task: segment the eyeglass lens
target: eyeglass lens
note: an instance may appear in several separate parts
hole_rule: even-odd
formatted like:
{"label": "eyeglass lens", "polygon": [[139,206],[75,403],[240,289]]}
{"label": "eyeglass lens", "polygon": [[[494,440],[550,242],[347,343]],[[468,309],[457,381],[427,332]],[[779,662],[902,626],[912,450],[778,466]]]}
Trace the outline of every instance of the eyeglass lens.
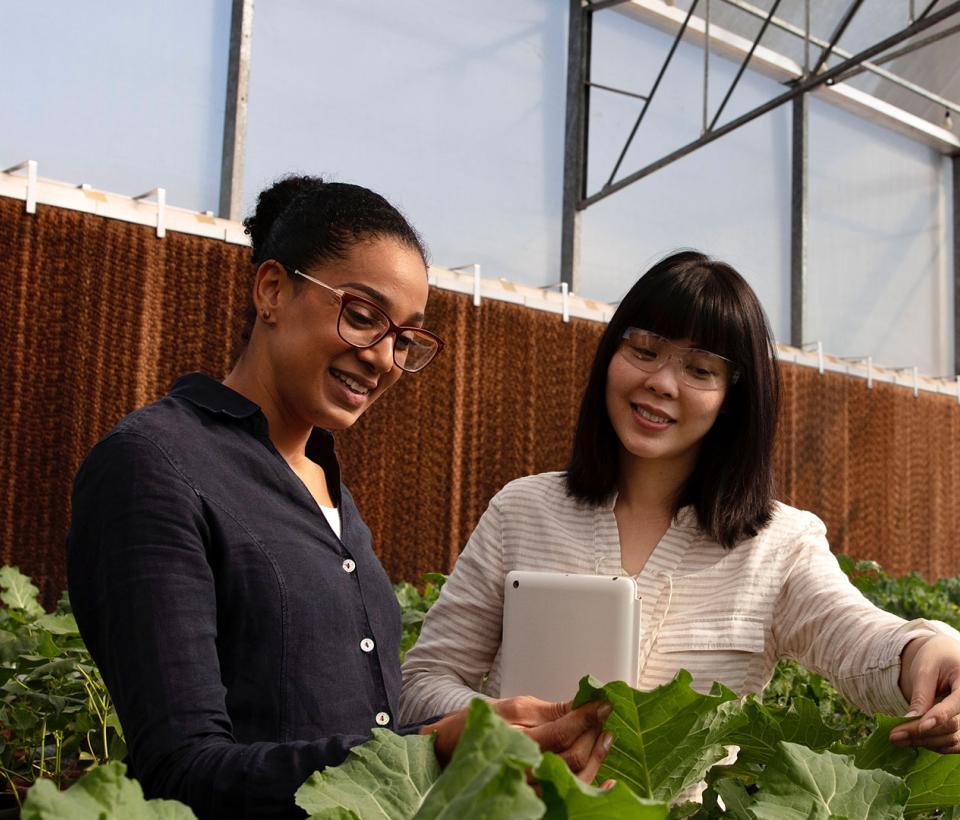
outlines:
{"label": "eyeglass lens", "polygon": [[[391,322],[385,314],[373,305],[358,299],[352,299],[343,303],[338,327],[341,337],[350,344],[363,348],[372,346],[380,341],[391,330]],[[415,372],[424,368],[434,357],[438,349],[437,341],[429,334],[412,329],[404,329],[397,336],[394,346],[394,360],[398,367],[406,371]]]}
{"label": "eyeglass lens", "polygon": [[649,372],[656,372],[666,365],[670,358],[676,358],[680,365],[681,378],[685,384],[698,389],[718,389],[728,382],[730,371],[729,363],[724,357],[702,350],[680,348],[667,339],[657,334],[633,328],[629,328],[624,334],[621,349],[624,355],[634,366]]}

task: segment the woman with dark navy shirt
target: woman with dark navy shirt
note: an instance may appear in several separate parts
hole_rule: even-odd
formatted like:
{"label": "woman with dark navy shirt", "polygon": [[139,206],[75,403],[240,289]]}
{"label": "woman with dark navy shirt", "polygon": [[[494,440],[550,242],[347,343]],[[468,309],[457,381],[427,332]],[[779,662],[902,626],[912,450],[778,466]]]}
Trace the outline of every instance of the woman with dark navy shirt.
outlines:
{"label": "woman with dark navy shirt", "polygon": [[[435,733],[440,761],[447,760],[463,726],[462,711],[418,727],[398,727],[400,613],[389,580],[372,549],[371,536],[342,482],[330,430],[346,429],[404,373],[423,370],[444,346],[439,337],[422,327],[428,292],[425,250],[410,223],[382,197],[362,187],[290,176],[261,193],[254,216],[246,220],[256,271],[246,349],[222,383],[197,373],[179,379],[165,398],[126,417],[91,451],[76,478],[68,550],[69,591],[80,628],[115,702],[128,744],[130,773],[141,781],[147,796],[179,799],[206,817],[300,817],[293,793],[312,772],[343,761],[350,747],[366,740],[372,727]],[[584,779],[592,779],[610,743],[600,728],[608,705],[593,704],[572,712],[565,706],[520,697],[495,704],[502,715],[548,748],[561,752]]]}

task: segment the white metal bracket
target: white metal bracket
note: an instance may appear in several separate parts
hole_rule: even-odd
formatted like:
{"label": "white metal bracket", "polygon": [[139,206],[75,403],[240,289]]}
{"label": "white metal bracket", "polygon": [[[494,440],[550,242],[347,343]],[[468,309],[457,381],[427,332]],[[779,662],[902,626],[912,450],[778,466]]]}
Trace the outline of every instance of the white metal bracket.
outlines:
{"label": "white metal bracket", "polygon": [[165,233],[166,190],[162,187],[158,187],[147,192],[134,197],[134,201],[142,201],[150,199],[151,197],[155,198],[157,215],[156,224],[156,234],[158,238],[163,238]]}
{"label": "white metal bracket", "polygon": [[26,170],[27,176],[26,199],[26,213],[32,214],[36,214],[37,196],[37,176],[38,162],[34,160],[27,160],[3,170],[5,174],[13,174],[19,171]]}

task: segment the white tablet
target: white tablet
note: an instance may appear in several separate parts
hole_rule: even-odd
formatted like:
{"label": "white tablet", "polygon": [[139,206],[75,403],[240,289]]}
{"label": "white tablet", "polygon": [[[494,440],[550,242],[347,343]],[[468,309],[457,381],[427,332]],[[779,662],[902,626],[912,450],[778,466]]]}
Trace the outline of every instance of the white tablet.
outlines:
{"label": "white tablet", "polygon": [[637,685],[641,620],[641,604],[634,579],[628,576],[606,576],[520,571],[511,571],[505,576],[500,696],[531,695],[550,701],[567,701],[575,696],[580,678],[589,674],[604,682],[622,680],[633,686]]}

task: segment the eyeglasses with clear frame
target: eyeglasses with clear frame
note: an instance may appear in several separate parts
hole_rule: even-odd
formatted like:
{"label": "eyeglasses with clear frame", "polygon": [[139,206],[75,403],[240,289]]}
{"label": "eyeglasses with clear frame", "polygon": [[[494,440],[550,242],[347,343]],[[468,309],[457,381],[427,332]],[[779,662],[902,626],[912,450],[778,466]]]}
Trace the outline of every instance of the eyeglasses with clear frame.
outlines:
{"label": "eyeglasses with clear frame", "polygon": [[734,362],[718,354],[696,348],[684,348],[657,334],[629,326],[622,335],[619,352],[632,365],[647,372],[656,372],[662,369],[672,357],[679,363],[680,377],[684,384],[699,390],[717,390],[736,383],[740,376],[740,370]]}
{"label": "eyeglasses with clear frame", "polygon": [[338,334],[343,341],[355,348],[362,349],[373,347],[389,334],[394,335],[393,360],[397,366],[407,372],[419,372],[431,363],[444,346],[443,340],[436,334],[418,327],[397,325],[379,306],[364,297],[332,287],[315,278],[296,269],[292,269],[293,273],[333,293],[340,303],[337,325]]}

